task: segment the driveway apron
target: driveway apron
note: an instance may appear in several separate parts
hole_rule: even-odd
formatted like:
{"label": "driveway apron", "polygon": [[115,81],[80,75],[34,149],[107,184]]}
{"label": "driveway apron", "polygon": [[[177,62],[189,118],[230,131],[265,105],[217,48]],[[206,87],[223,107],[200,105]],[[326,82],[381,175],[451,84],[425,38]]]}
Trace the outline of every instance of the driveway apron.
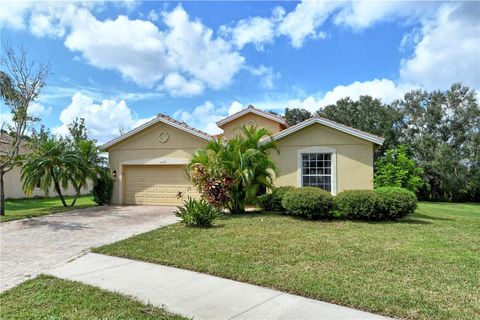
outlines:
{"label": "driveway apron", "polygon": [[36,218],[13,221],[0,224],[0,292],[12,287],[32,277],[58,267],[88,251],[93,247],[100,246],[127,238],[133,235],[149,231],[178,221],[173,212],[175,207],[145,206],[102,206],[49,215]]}

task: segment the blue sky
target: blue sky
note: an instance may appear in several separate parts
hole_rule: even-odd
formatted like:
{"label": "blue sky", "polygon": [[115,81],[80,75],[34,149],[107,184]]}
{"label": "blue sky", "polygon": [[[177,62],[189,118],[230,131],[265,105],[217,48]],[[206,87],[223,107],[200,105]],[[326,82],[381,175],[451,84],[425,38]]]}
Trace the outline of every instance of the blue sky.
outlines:
{"label": "blue sky", "polygon": [[[77,117],[84,117],[92,137],[104,142],[118,135],[119,127],[131,129],[161,112],[212,133],[218,132],[214,122],[252,103],[260,108],[283,112],[285,107],[304,107],[313,111],[346,96],[356,98],[362,94],[369,94],[389,102],[411,89],[446,89],[454,82],[462,82],[478,90],[480,86],[480,2],[393,1],[383,2],[336,2],[316,1],[294,2],[189,2],[125,1],[43,2],[1,1],[0,6],[1,36],[15,47],[23,43],[35,59],[52,64],[52,71],[47,86],[30,112],[43,118],[41,122],[58,134],[65,134],[67,124]],[[1,104],[1,121],[9,121],[8,109]]]}

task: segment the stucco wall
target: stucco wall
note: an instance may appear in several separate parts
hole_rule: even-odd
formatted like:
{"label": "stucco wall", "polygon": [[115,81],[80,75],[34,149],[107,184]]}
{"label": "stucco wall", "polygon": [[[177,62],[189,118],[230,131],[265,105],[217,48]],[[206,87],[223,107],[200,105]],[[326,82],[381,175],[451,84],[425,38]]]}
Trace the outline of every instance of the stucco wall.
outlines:
{"label": "stucco wall", "polygon": [[241,131],[240,132],[242,126],[250,121],[254,121],[259,128],[263,127],[269,130],[270,134],[276,133],[282,130],[282,125],[278,122],[258,115],[253,113],[248,113],[235,119],[230,122],[226,123],[222,128],[224,131],[223,137],[228,140],[238,135]]}
{"label": "stucco wall", "polygon": [[277,163],[280,171],[275,183],[276,186],[300,186],[298,156],[298,151],[310,147],[322,147],[331,148],[336,151],[336,192],[331,193],[338,193],[344,190],[355,189],[373,189],[373,143],[358,138],[324,126],[320,124],[314,124],[277,141],[281,154],[271,153]]}
{"label": "stucco wall", "polygon": [[[27,194],[23,192],[21,181],[21,171],[20,167],[14,167],[11,171],[7,172],[4,176],[5,190],[5,198],[10,198],[14,199],[30,197],[41,196],[41,197],[46,196],[39,188],[35,188],[31,195],[27,195]],[[64,195],[75,195],[76,192],[72,186],[69,186],[68,188],[62,191]],[[82,189],[82,194],[87,194],[91,192],[92,188],[92,182],[90,181],[86,187]],[[48,196],[52,197],[57,195],[52,185]]]}
{"label": "stucco wall", "polygon": [[[136,164],[153,164],[157,165],[180,164],[187,162],[198,148],[205,147],[208,141],[190,134],[166,124],[160,122],[140,132],[109,149],[109,163],[111,172],[116,171],[117,176],[114,180],[114,185],[112,199],[112,203],[117,204],[121,204],[121,188],[123,184],[122,162],[124,166],[129,162],[136,161]],[[160,142],[159,135],[164,132],[168,134],[168,139],[164,142]]]}

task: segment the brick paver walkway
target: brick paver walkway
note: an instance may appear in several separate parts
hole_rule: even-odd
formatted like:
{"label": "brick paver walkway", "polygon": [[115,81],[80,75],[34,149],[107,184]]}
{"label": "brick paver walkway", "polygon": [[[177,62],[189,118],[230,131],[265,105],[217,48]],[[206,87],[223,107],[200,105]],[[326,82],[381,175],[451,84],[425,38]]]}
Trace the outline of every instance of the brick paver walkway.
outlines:
{"label": "brick paver walkway", "polygon": [[110,243],[141,233],[151,230],[163,225],[174,223],[178,220],[173,213],[175,207],[143,206],[106,206],[78,210],[30,219],[1,223],[0,228],[0,292],[34,276],[60,266],[94,247]]}

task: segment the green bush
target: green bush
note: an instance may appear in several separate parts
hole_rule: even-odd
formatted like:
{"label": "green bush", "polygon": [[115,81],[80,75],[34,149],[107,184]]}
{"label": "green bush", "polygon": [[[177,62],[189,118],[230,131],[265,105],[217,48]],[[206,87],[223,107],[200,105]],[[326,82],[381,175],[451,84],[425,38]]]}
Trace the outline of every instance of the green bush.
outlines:
{"label": "green bush", "polygon": [[396,219],[404,217],[414,212],[416,208],[417,204],[417,200],[416,195],[412,192],[406,189],[397,187],[382,187],[375,189],[375,192],[380,195],[383,199],[384,205],[384,213],[385,219]]}
{"label": "green bush", "polygon": [[97,179],[95,180],[92,192],[94,202],[98,204],[98,205],[102,205],[109,204],[111,200],[112,195],[113,183],[112,179],[109,176],[103,175]]}
{"label": "green bush", "polygon": [[380,220],[384,219],[384,206],[383,197],[378,193],[372,190],[348,190],[342,192],[336,196],[335,200],[337,213],[344,218],[358,220]]}
{"label": "green bush", "polygon": [[257,197],[257,202],[260,207],[264,210],[271,211],[283,211],[286,209],[282,205],[282,201],[285,194],[291,190],[295,188],[287,185],[282,187],[274,188],[271,193],[264,194]]}
{"label": "green bush", "polygon": [[214,221],[219,215],[219,211],[204,199],[197,200],[189,198],[188,200],[184,201],[184,207],[178,207],[178,210],[175,212],[177,216],[181,218],[183,223],[184,223],[188,226],[197,227],[211,227]]}
{"label": "green bush", "polygon": [[296,188],[286,192],[281,203],[288,213],[294,215],[302,216],[310,218],[327,218],[333,216],[334,200],[333,196],[328,192],[319,188],[311,187],[303,187],[301,188]]}

